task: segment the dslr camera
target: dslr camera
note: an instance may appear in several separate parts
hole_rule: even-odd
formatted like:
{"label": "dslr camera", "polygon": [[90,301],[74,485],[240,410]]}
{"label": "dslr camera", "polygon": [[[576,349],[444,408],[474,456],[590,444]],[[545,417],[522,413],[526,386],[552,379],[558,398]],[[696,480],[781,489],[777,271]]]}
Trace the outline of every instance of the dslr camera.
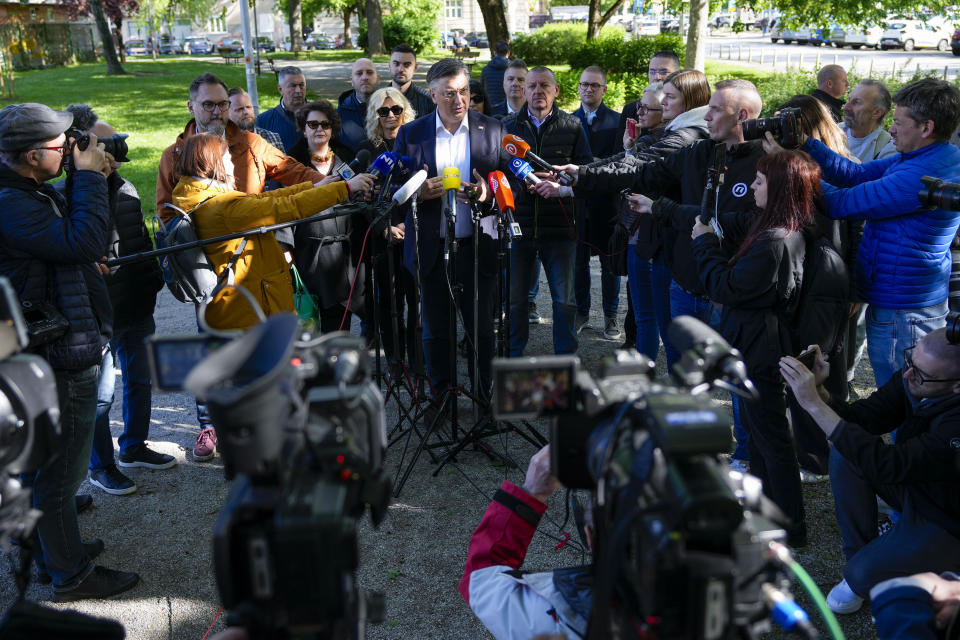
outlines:
{"label": "dslr camera", "polygon": [[162,390],[185,388],[206,403],[214,426],[227,477],[235,482],[215,526],[213,544],[216,579],[222,603],[229,612],[228,625],[244,627],[254,638],[363,638],[365,622],[383,620],[383,595],[362,593],[356,583],[358,522],[369,507],[375,527],[387,512],[390,484],[383,468],[387,437],[382,396],[370,377],[364,341],[339,332],[316,337],[302,331],[294,314],[278,314],[228,342],[224,336],[152,337],[149,341],[151,366],[156,386]]}
{"label": "dslr camera", "polygon": [[[110,154],[118,162],[129,162],[128,153],[129,149],[126,140],[130,134],[122,134],[118,133],[113,136],[98,138],[98,142],[104,144],[106,153]],[[66,137],[74,139],[74,143],[80,150],[85,150],[90,142],[90,136],[75,128],[70,128],[65,133]],[[65,153],[64,157],[69,158],[72,151],[72,147],[69,153]]]}
{"label": "dslr camera", "polygon": [[926,209],[942,209],[950,211],[960,211],[960,184],[948,182],[929,176],[924,176],[920,179],[925,188],[918,193],[921,206]]}
{"label": "dslr camera", "polygon": [[655,364],[643,355],[621,351],[605,360],[597,378],[579,370],[577,358],[567,356],[494,360],[495,412],[505,418],[550,415],[551,472],[569,489],[588,489],[594,493],[595,553],[593,596],[587,638],[750,638],[769,627],[773,593],[783,594],[787,584],[782,569],[771,558],[771,545],[786,539],[778,509],[763,497],[759,479],[729,470],[718,455],[731,451],[731,420],[727,412],[705,393],[711,388],[752,390],[739,353],[708,327],[691,317],[680,317],[672,324],[669,335],[684,355],[671,372],[674,381],[654,379]]}
{"label": "dslr camera", "polygon": [[762,139],[766,132],[771,132],[781,146],[787,149],[792,149],[800,146],[800,126],[802,118],[800,107],[789,107],[781,109],[774,117],[744,120],[741,125],[744,139],[749,140]]}

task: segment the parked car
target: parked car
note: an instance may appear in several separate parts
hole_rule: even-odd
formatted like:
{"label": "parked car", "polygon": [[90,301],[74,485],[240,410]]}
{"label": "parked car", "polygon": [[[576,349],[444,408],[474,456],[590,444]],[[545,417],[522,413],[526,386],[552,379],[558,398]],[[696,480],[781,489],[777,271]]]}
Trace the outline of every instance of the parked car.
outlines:
{"label": "parked car", "polygon": [[184,43],[184,52],[194,55],[201,54],[207,54],[211,53],[213,49],[211,43],[204,37],[188,37]]}
{"label": "parked car", "polygon": [[272,52],[276,51],[276,47],[273,41],[270,37],[265,36],[261,36],[256,39],[257,47],[260,51],[265,52]]}
{"label": "parked car", "polygon": [[637,20],[637,36],[652,36],[660,34],[660,22],[655,16],[643,16]]}
{"label": "parked car", "polygon": [[162,34],[159,38],[159,53],[162,55],[173,55],[183,53],[180,45],[173,36],[166,34]]}
{"label": "parked car", "polygon": [[125,46],[127,55],[133,56],[134,55],[148,55],[152,52],[152,47],[150,43],[141,39],[134,39],[132,40],[127,40]]}
{"label": "parked car", "polygon": [[782,40],[784,44],[790,44],[794,42],[801,44],[807,44],[811,39],[811,29],[808,27],[801,27],[797,29],[790,29],[782,27],[779,19],[771,29],[770,34],[771,42],[775,44],[778,40]]}
{"label": "parked car", "polygon": [[228,36],[219,40],[216,47],[218,55],[242,55],[243,51],[243,41],[237,36]]}
{"label": "parked car", "polygon": [[886,28],[881,37],[880,43],[881,49],[902,48],[908,52],[918,48],[935,48],[939,51],[945,51],[950,47],[951,33],[943,22],[926,21],[906,19],[893,19],[887,23]]}
{"label": "parked car", "polygon": [[465,35],[465,37],[469,46],[479,48],[489,48],[489,43],[486,32],[472,32]]}
{"label": "parked car", "polygon": [[960,56],[960,29],[955,30],[951,39],[950,45],[952,52],[954,56]]}
{"label": "parked car", "polygon": [[830,41],[832,45],[841,48],[847,46],[854,48],[878,48],[883,31],[880,26],[873,25],[863,28],[836,25],[832,30],[830,34]]}

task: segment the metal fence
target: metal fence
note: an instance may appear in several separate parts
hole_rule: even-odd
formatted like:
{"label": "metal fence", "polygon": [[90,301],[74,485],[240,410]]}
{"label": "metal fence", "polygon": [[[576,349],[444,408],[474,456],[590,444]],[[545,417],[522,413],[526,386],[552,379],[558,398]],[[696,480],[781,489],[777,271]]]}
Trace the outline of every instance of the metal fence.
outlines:
{"label": "metal fence", "polygon": [[58,66],[79,62],[91,62],[97,59],[99,48],[93,24],[41,23],[34,24],[8,24],[0,25],[0,52],[3,58],[3,65],[18,71]]}

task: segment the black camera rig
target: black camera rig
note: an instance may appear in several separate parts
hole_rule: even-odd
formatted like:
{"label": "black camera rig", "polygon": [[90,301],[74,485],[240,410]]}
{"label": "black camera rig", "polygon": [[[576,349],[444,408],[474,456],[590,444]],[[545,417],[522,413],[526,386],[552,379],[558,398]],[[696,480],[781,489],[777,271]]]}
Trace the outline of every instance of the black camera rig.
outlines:
{"label": "black camera rig", "polygon": [[787,149],[793,149],[800,146],[800,124],[802,120],[801,108],[796,107],[787,107],[780,110],[777,115],[767,118],[748,119],[741,123],[744,140],[752,140],[763,139],[766,132],[771,132],[781,146]]}

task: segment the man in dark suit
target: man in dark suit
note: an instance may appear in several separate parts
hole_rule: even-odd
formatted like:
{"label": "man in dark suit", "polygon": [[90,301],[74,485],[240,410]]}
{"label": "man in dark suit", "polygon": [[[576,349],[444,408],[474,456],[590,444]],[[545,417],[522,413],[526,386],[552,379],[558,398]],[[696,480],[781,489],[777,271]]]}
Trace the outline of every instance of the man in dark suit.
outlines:
{"label": "man in dark suit", "polygon": [[[456,340],[455,327],[450,327],[448,311],[449,292],[443,256],[447,224],[441,174],[446,167],[457,167],[463,184],[470,182],[476,187],[483,211],[492,211],[491,194],[485,183],[489,172],[507,169],[508,158],[500,146],[503,134],[500,122],[469,109],[469,72],[462,61],[448,57],[431,66],[426,79],[436,111],[401,127],[393,149],[396,154],[411,157],[414,166],[425,168],[430,176],[421,191],[417,234],[409,211],[405,222],[404,265],[415,274],[415,253],[418,257],[422,297],[423,345],[426,367],[435,392],[440,393],[447,388],[450,380],[450,339]],[[473,387],[484,395],[489,394],[495,308],[492,294],[496,276],[495,217],[486,217],[483,222],[484,231],[479,238],[479,256],[474,257],[472,216],[468,203],[460,200],[456,206],[455,241],[457,245],[456,278],[463,287],[458,303],[468,336],[473,333],[473,268],[479,268],[478,344],[480,384]],[[473,349],[468,349],[472,366]]]}
{"label": "man in dark suit", "polygon": [[[606,250],[611,231],[611,216],[616,210],[608,204],[595,199],[591,207],[586,201],[581,202],[580,213],[577,223],[578,239],[574,272],[577,311],[576,326],[578,333],[589,324],[590,301],[590,259],[592,254]],[[606,73],[599,66],[589,66],[581,73],[578,89],[582,105],[573,113],[580,121],[584,128],[589,146],[596,160],[614,155],[618,150],[616,136],[620,114],[607,107],[602,101],[606,91]],[[601,260],[601,279],[602,307],[605,319],[603,333],[607,340],[618,340],[621,334],[618,323],[618,311],[620,278],[609,271]]]}

